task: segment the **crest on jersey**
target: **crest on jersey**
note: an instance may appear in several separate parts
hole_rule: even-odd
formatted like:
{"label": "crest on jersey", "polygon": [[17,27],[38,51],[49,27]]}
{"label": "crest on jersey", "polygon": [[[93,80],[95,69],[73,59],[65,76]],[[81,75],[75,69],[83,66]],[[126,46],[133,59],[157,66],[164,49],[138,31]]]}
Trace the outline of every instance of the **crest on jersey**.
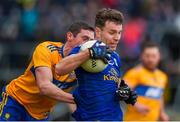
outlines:
{"label": "crest on jersey", "polygon": [[5,118],[7,121],[10,117],[10,114],[8,113],[5,114]]}

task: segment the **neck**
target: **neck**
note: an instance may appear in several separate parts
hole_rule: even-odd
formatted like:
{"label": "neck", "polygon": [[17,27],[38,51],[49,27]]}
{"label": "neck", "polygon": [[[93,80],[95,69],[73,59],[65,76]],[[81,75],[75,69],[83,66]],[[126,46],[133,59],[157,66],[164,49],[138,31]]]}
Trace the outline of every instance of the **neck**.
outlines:
{"label": "neck", "polygon": [[147,66],[143,65],[144,68],[151,72],[153,72],[158,68],[150,68]]}
{"label": "neck", "polygon": [[102,41],[101,38],[96,36],[95,39],[96,40]]}

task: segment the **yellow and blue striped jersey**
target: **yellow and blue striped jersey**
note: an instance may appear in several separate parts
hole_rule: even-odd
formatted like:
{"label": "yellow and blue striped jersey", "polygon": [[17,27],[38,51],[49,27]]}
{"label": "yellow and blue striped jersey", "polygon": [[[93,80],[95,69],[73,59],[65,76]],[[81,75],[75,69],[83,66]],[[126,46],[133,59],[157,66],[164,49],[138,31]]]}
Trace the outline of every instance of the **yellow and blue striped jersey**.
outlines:
{"label": "yellow and blue striped jersey", "polygon": [[55,66],[63,57],[63,44],[59,42],[52,42],[48,41],[42,43],[37,46],[33,54],[32,60],[31,61],[28,67],[24,73],[24,74],[13,80],[8,85],[6,89],[7,93],[11,96],[26,108],[30,115],[37,119],[41,119],[46,118],[48,114],[50,109],[54,106],[57,101],[46,96],[41,95],[38,87],[37,86],[35,78],[35,68],[43,66],[48,67],[52,70],[53,76],[53,84],[54,84],[65,91],[69,91],[72,86],[76,84],[75,77],[75,73],[73,72],[69,74],[62,76],[57,75],[55,72]]}
{"label": "yellow and blue striped jersey", "polygon": [[143,115],[138,112],[135,107],[134,107],[130,105],[127,106],[127,110],[125,114],[124,120],[127,121],[131,121],[135,120],[140,121],[142,120],[157,121],[160,113],[160,102],[163,92],[164,89],[167,82],[167,75],[158,69],[157,69],[154,71],[149,71],[141,65],[131,69],[125,74],[124,78],[127,83],[137,92],[138,96],[137,102],[141,104],[143,104],[150,108],[150,110],[147,115]]}

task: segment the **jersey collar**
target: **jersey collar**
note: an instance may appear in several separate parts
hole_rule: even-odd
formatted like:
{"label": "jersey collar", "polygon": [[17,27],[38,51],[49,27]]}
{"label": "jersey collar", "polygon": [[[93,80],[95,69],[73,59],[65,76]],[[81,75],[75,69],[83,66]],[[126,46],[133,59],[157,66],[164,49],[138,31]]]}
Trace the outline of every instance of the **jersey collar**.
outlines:
{"label": "jersey collar", "polygon": [[59,50],[60,55],[61,53],[62,58],[64,58],[64,52],[63,54],[64,46],[65,45],[62,45]]}

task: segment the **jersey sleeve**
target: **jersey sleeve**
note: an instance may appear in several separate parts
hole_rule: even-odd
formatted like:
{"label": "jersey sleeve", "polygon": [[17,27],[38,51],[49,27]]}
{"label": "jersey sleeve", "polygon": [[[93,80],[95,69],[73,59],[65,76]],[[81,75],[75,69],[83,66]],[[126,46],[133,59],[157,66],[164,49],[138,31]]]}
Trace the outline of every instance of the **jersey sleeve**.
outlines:
{"label": "jersey sleeve", "polygon": [[132,69],[130,70],[126,73],[125,74],[123,78],[126,82],[131,88],[135,88],[138,84],[138,73],[134,70]]}
{"label": "jersey sleeve", "polygon": [[51,58],[50,51],[47,49],[49,48],[47,48],[43,45],[38,45],[33,54],[33,58],[34,68],[41,66],[45,66],[51,68],[52,66]]}
{"label": "jersey sleeve", "polygon": [[80,52],[80,46],[76,46],[78,47],[73,48],[69,54],[69,55],[76,54]]}

